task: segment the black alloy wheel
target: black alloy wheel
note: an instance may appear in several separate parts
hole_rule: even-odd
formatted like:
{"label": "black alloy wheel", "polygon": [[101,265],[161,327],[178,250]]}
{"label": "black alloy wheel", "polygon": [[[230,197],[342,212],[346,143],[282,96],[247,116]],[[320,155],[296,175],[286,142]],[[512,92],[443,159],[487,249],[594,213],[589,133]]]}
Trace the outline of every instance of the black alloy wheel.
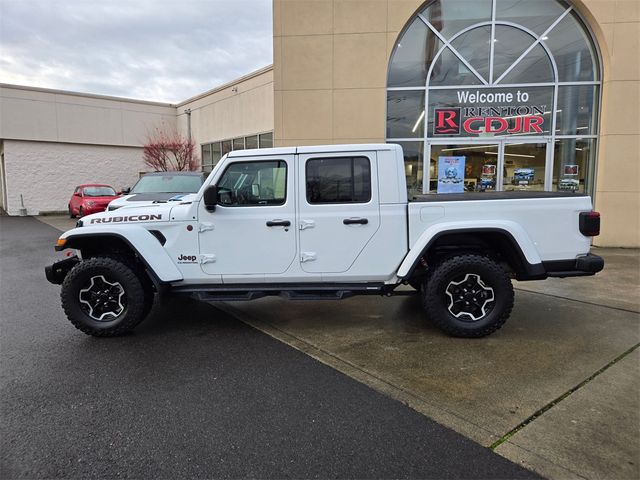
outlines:
{"label": "black alloy wheel", "polygon": [[108,257],[93,257],[78,263],[67,275],[62,285],[61,293],[62,307],[71,323],[80,330],[89,335],[101,337],[108,337],[120,335],[131,330],[141,322],[147,315],[153,302],[153,291],[145,286],[148,279],[142,278],[142,272],[131,268],[119,259]]}
{"label": "black alloy wheel", "polygon": [[423,306],[430,320],[441,329],[452,336],[474,338],[486,336],[501,328],[508,318],[512,310],[514,297],[513,287],[509,277],[502,267],[490,258],[473,254],[465,254],[446,259],[430,270],[422,289]]}

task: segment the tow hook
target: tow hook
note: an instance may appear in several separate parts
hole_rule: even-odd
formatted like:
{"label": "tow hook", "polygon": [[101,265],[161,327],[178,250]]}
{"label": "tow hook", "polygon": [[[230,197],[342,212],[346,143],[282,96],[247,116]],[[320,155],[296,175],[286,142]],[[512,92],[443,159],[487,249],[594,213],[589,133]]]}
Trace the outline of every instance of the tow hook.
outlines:
{"label": "tow hook", "polygon": [[47,280],[51,283],[59,285],[63,283],[64,279],[68,273],[80,260],[77,255],[73,255],[73,256],[66,258],[51,265],[45,267],[45,273]]}

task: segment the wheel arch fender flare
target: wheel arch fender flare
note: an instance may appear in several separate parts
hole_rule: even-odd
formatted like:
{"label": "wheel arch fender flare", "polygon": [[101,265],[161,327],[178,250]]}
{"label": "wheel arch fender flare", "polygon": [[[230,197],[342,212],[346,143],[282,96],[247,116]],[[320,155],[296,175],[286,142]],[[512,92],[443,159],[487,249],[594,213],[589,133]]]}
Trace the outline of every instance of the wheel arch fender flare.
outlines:
{"label": "wheel arch fender flare", "polygon": [[70,248],[80,248],[83,243],[104,239],[117,239],[122,241],[138,256],[145,266],[149,274],[160,283],[168,283],[183,280],[183,275],[171,259],[168,253],[153,234],[143,226],[123,225],[116,229],[105,227],[85,227],[75,228],[64,233],[60,238],[66,240],[62,248],[55,248],[59,250]]}
{"label": "wheel arch fender flare", "polygon": [[476,233],[496,233],[507,237],[521,259],[528,267],[535,271],[537,267],[542,268],[542,262],[534,243],[524,229],[517,222],[507,221],[493,221],[489,222],[460,222],[436,225],[427,228],[419,237],[403,260],[396,275],[400,278],[406,278],[411,275],[421,259],[440,237],[448,234],[465,233],[471,234]]}

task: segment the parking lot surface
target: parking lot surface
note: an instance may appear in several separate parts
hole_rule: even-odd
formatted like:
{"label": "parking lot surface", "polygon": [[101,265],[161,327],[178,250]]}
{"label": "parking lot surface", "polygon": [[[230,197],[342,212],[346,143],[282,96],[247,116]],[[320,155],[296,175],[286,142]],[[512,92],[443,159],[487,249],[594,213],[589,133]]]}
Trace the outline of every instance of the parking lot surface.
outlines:
{"label": "parking lot surface", "polygon": [[[427,323],[417,296],[388,298],[362,297],[342,301],[290,302],[277,298],[218,305],[227,313],[412,408],[520,464],[549,478],[640,478],[640,369],[637,361],[640,338],[640,254],[639,250],[596,248],[594,252],[605,257],[605,270],[594,277],[551,279],[539,282],[516,282],[516,305],[509,321],[498,333],[483,339],[470,340],[449,338]],[[72,228],[73,220],[47,216],[44,220],[62,230]]]}
{"label": "parking lot surface", "polygon": [[32,218],[0,217],[0,391],[0,478],[249,478],[536,478],[534,474],[389,397],[237,320],[220,309],[176,298],[156,306],[151,317],[131,335],[110,339],[94,339],[76,331],[61,313],[58,287],[46,282],[42,267],[55,257],[52,248],[59,231]]}

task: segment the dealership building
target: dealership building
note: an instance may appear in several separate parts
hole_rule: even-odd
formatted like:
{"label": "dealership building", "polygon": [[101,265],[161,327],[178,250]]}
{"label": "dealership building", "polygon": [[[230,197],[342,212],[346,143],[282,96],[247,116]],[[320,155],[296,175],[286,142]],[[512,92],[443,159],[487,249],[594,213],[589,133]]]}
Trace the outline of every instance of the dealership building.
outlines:
{"label": "dealership building", "polygon": [[403,145],[408,194],[437,193],[444,158],[455,157],[463,166],[465,191],[484,191],[489,199],[496,190],[564,191],[590,194],[603,217],[598,246],[640,247],[640,61],[640,2],[636,0],[435,0],[273,0],[273,65],[175,105],[11,85],[0,85],[0,206],[13,216],[24,209],[30,214],[66,209],[68,198],[76,184],[92,182],[108,183],[118,187],[131,185],[144,169],[141,147],[153,129],[175,130],[194,139],[200,148],[203,170],[210,171],[223,154],[235,149],[318,144],[393,142]]}

